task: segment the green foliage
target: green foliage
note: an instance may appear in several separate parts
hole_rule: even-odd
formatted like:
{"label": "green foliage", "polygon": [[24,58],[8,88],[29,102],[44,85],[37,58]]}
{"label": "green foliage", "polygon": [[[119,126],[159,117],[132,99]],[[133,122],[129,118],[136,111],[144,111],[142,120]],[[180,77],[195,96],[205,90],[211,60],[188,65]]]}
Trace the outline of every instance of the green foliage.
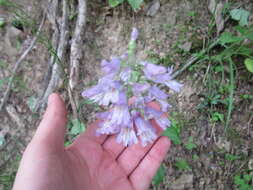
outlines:
{"label": "green foliage", "polygon": [[253,95],[249,94],[242,94],[240,97],[244,100],[252,100],[253,99]]}
{"label": "green foliage", "polygon": [[211,120],[212,122],[216,122],[221,121],[219,122],[224,122],[224,114],[217,112],[213,112],[211,116]]}
{"label": "green foliage", "polygon": [[15,157],[13,157],[11,162],[8,163],[8,170],[0,170],[0,189],[3,190],[8,190],[12,189],[13,183],[15,179],[17,169],[19,165],[21,158],[19,155]]}
{"label": "green foliage", "polygon": [[226,155],[225,153],[225,159],[228,161],[234,161],[240,159],[240,156],[235,155],[227,153]]}
{"label": "green foliage", "polygon": [[246,58],[248,59],[245,59],[244,63],[246,67],[249,72],[253,73],[253,59],[252,59]]}
{"label": "green foliage", "polygon": [[176,167],[180,170],[190,170],[191,168],[187,162],[186,160],[181,158],[182,159],[178,159],[175,164]]}
{"label": "green foliage", "polygon": [[[137,10],[138,10],[143,2],[143,0],[127,0],[127,1],[132,8],[132,9],[136,11]],[[109,4],[111,7],[115,7],[123,3],[125,0],[109,0]]]}
{"label": "green foliage", "polygon": [[3,28],[5,25],[6,24],[4,18],[1,18],[0,16],[0,28]]}
{"label": "green foliage", "polygon": [[181,136],[180,138],[181,128],[180,123],[175,119],[172,117],[171,120],[171,126],[164,131],[163,135],[169,137],[169,138],[173,143],[179,145],[177,144],[181,144]]}
{"label": "green foliage", "polygon": [[197,145],[193,142],[193,138],[191,135],[188,139],[188,141],[185,145],[185,148],[189,150],[191,150],[197,147]]}
{"label": "green foliage", "polygon": [[236,184],[238,186],[239,190],[253,190],[253,188],[250,184],[250,181],[251,183],[253,177],[252,175],[244,174],[242,176],[240,175],[236,175],[234,178],[234,184]]}
{"label": "green foliage", "polygon": [[216,93],[218,94],[213,93],[215,94],[203,94],[204,99],[203,100],[197,107],[197,108],[201,110],[202,109],[207,107],[211,107],[217,105],[223,104],[226,105],[226,102],[222,98],[221,94]]}
{"label": "green foliage", "polygon": [[134,10],[135,10],[139,9],[141,5],[143,2],[143,0],[128,0],[128,2]]}
{"label": "green foliage", "polygon": [[37,99],[33,96],[32,96],[28,98],[27,103],[28,106],[32,112],[35,112],[36,100]]}
{"label": "green foliage", "polygon": [[77,119],[74,119],[70,121],[68,125],[69,131],[70,129],[70,134],[73,135],[77,135],[81,133],[85,130],[85,126],[82,122]]}
{"label": "green foliage", "polygon": [[14,175],[0,174],[0,184],[2,185],[3,189],[4,190],[8,190],[12,188],[12,184],[15,178],[15,173]]}
{"label": "green foliage", "polygon": [[8,0],[0,0],[0,6],[11,6],[13,3]]}
{"label": "green foliage", "polygon": [[236,36],[235,36],[230,32],[226,32],[222,33],[222,34],[219,39],[220,40],[220,44],[224,46],[227,44],[236,43],[241,42],[244,38]]}
{"label": "green foliage", "polygon": [[[208,114],[209,114],[212,122],[221,121],[225,126],[225,133],[229,124],[233,108],[234,96],[234,90],[236,86],[236,79],[235,74],[236,68],[238,64],[235,60],[235,58],[245,58],[245,68],[251,72],[253,72],[253,49],[251,48],[251,44],[253,40],[253,26],[245,26],[247,25],[249,13],[242,9],[230,10],[230,14],[232,18],[239,21],[239,25],[234,27],[230,32],[227,31],[221,34],[218,40],[208,46],[207,49],[210,49],[211,45],[216,43],[220,44],[223,48],[218,51],[213,52],[208,51],[204,54],[201,52],[195,55],[199,58],[199,62],[203,61],[207,61],[213,63],[206,68],[206,75],[205,81],[207,81],[208,92],[204,95],[204,99],[197,109],[206,109]],[[229,83],[224,84],[227,80],[224,78],[226,77],[224,67],[225,63],[228,65],[229,77]],[[226,119],[225,119],[225,114],[221,113],[219,109],[224,108],[224,105],[227,110]],[[220,81],[217,80],[217,73],[220,73]],[[215,65],[220,64],[220,67]],[[249,43],[245,43],[246,40]]]}
{"label": "green foliage", "polygon": [[194,154],[192,159],[194,160],[192,161],[197,161],[199,158],[200,157],[196,154]]}
{"label": "green foliage", "polygon": [[124,0],[109,0],[109,4],[111,7],[115,7],[124,2]]}
{"label": "green foliage", "polygon": [[163,165],[161,165],[157,172],[152,181],[152,184],[156,185],[156,186],[162,183],[165,175],[165,169]]}
{"label": "green foliage", "polygon": [[186,14],[190,17],[196,17],[197,16],[197,12],[195,11],[191,11]]}
{"label": "green foliage", "polygon": [[239,9],[234,9],[230,11],[230,15],[232,18],[233,19],[237,21],[238,21],[240,26],[244,26],[248,25],[248,20],[250,13],[247,11],[241,8]]}

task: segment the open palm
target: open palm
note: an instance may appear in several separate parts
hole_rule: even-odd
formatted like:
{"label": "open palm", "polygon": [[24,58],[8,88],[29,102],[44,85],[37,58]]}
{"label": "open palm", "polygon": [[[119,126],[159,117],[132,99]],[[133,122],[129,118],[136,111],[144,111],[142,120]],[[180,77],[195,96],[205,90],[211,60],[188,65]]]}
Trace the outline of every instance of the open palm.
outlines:
{"label": "open palm", "polygon": [[97,122],[89,126],[86,131],[77,138],[73,144],[64,149],[64,140],[66,121],[66,110],[64,104],[59,95],[54,94],[49,97],[49,105],[42,121],[31,142],[28,146],[23,156],[16,178],[13,189],[18,190],[24,189],[27,190],[45,190],[43,189],[52,190],[83,190],[87,189],[92,190],[144,190],[148,188],[155,173],[166,154],[170,145],[170,141],[165,137],[160,137],[154,144],[143,147],[139,143],[126,148],[115,141],[115,136],[96,136],[95,133],[97,126]]}

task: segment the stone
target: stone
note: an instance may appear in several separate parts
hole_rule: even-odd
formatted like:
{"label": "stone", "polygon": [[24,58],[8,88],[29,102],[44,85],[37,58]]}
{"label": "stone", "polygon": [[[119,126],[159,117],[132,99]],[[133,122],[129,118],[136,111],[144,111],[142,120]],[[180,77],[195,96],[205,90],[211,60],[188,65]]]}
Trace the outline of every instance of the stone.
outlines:
{"label": "stone", "polygon": [[171,184],[171,189],[174,190],[182,190],[186,188],[187,187],[192,186],[193,182],[193,174],[183,174]]}
{"label": "stone", "polygon": [[160,8],[160,1],[159,0],[155,0],[151,2],[146,14],[147,16],[151,16],[152,17],[156,15]]}
{"label": "stone", "polygon": [[179,48],[187,52],[189,52],[190,51],[192,46],[192,42],[185,42],[184,44],[180,45],[179,44]]}

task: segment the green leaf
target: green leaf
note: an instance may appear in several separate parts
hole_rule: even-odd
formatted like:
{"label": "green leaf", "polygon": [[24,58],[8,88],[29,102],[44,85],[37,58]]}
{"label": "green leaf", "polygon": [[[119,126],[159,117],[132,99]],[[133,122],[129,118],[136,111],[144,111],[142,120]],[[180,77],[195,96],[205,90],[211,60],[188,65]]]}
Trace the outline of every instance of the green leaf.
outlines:
{"label": "green leaf", "polygon": [[252,175],[245,174],[241,177],[240,175],[236,175],[234,178],[234,182],[237,186],[238,184],[239,190],[253,190],[252,186],[249,184],[252,179]]}
{"label": "green leaf", "polygon": [[225,154],[225,159],[229,161],[234,161],[240,159],[240,157],[236,155],[230,154],[226,153],[228,154]]}
{"label": "green leaf", "polygon": [[79,134],[85,130],[85,126],[82,122],[77,119],[75,119],[71,121],[71,125],[70,134],[74,135],[78,135]]}
{"label": "green leaf", "polygon": [[248,183],[249,182],[250,182],[253,176],[252,175],[244,174],[243,177],[244,181]]}
{"label": "green leaf", "polygon": [[237,21],[239,21],[239,25],[241,26],[245,26],[248,25],[248,18],[250,15],[251,14],[247,11],[241,8],[239,9],[232,9],[234,10],[230,11],[230,15],[232,18],[233,19]]}
{"label": "green leaf", "polygon": [[115,7],[124,2],[124,0],[109,0],[109,4],[111,7]]}
{"label": "green leaf", "polygon": [[228,32],[224,32],[224,34],[223,32],[219,39],[219,43],[224,46],[225,45],[228,43],[236,43],[242,41],[244,38],[236,36],[233,36],[232,33]]}
{"label": "green leaf", "polygon": [[249,72],[253,73],[253,60],[248,58],[246,59],[245,59],[244,63],[246,67]]}
{"label": "green leaf", "polygon": [[5,20],[4,19],[0,17],[0,28],[4,27],[5,23]]}
{"label": "green leaf", "polygon": [[252,42],[253,40],[253,26],[249,27],[245,27],[238,25],[239,26],[235,26],[234,29],[240,33],[240,34],[246,38],[251,40]]}
{"label": "green leaf", "polygon": [[33,96],[32,96],[28,98],[27,103],[28,106],[32,112],[35,112],[36,100],[37,99]]}
{"label": "green leaf", "polygon": [[238,49],[237,50],[237,54],[250,57],[253,52],[253,49],[252,48],[244,47],[246,46],[242,46]]}
{"label": "green leaf", "polygon": [[221,121],[219,122],[224,122],[224,115],[223,114],[218,112],[216,112],[212,113],[211,121],[212,120],[214,122]]}
{"label": "green leaf", "polygon": [[187,162],[186,160],[182,159],[178,159],[175,164],[176,167],[180,170],[190,170],[191,168]]}
{"label": "green leaf", "polygon": [[70,141],[66,141],[64,144],[65,147],[69,146],[70,144],[71,146],[71,142]]}
{"label": "green leaf", "polygon": [[141,75],[140,72],[136,71],[132,71],[131,73],[130,82],[134,82],[132,83],[138,82],[140,75]]}
{"label": "green leaf", "polygon": [[188,140],[187,144],[185,144],[185,148],[189,150],[191,150],[197,147],[197,145],[193,143],[193,138],[191,135]]}
{"label": "green leaf", "polygon": [[153,179],[152,183],[155,185],[160,185],[158,184],[162,183],[163,180],[165,175],[165,167],[164,169],[163,165],[161,165]]}
{"label": "green leaf", "polygon": [[243,181],[239,175],[236,175],[234,178],[234,182],[236,185],[240,185],[244,184],[244,179]]}
{"label": "green leaf", "polygon": [[172,120],[172,122],[171,126],[164,131],[163,135],[169,137],[170,140],[175,144],[181,144],[180,132],[181,130],[180,131],[180,126],[177,124],[175,120]]}
{"label": "green leaf", "polygon": [[141,5],[143,2],[143,0],[128,0],[128,2],[134,10],[135,10],[139,9]]}

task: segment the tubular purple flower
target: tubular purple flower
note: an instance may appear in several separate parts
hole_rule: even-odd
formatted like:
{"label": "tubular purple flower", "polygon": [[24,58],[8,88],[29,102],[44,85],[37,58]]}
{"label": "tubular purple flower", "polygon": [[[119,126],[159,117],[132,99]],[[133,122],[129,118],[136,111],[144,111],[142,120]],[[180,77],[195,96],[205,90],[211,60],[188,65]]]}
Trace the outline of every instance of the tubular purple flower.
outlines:
{"label": "tubular purple flower", "polygon": [[135,28],[132,29],[131,38],[132,41],[136,41],[138,37],[139,33],[137,29],[138,28],[133,27]]}
{"label": "tubular purple flower", "polygon": [[150,107],[146,106],[144,109],[144,113],[145,119],[147,119],[160,118],[162,116],[163,112],[156,110]]}
{"label": "tubular purple flower", "polygon": [[132,105],[133,108],[142,109],[144,109],[145,105],[145,101],[144,97],[140,96],[136,96],[135,99],[134,103]]}
{"label": "tubular purple flower", "polygon": [[[145,75],[147,79],[154,81],[154,82],[164,84],[170,88],[174,91],[179,93],[182,87],[184,85],[172,79],[171,75],[173,71],[173,68],[171,67],[170,66],[167,70],[165,67],[161,66],[154,65],[154,64],[149,63],[147,64],[146,64],[143,70]],[[168,74],[167,72],[168,70]]]}
{"label": "tubular purple flower", "polygon": [[101,69],[105,74],[116,73],[119,71],[120,67],[120,60],[117,58],[112,58],[110,62],[109,62],[106,60],[102,60],[101,65]]}
{"label": "tubular purple flower", "polygon": [[102,81],[100,78],[99,84],[86,90],[82,92],[82,96],[86,97],[100,105],[107,106],[111,103],[115,103],[118,102],[119,98],[119,92],[121,85],[118,81],[115,81],[109,80],[104,77]]}
{"label": "tubular purple flower", "polygon": [[158,117],[160,118],[155,118],[156,123],[160,126],[159,127],[163,129],[164,130],[169,127],[170,127],[171,123],[169,119],[165,117]]}
{"label": "tubular purple flower", "polygon": [[121,75],[119,75],[121,80],[125,82],[129,80],[131,76],[131,72],[132,72],[130,68],[126,68],[119,74]]}
{"label": "tubular purple flower", "polygon": [[150,95],[156,98],[157,99],[162,99],[163,100],[168,98],[168,95],[166,93],[156,86],[152,86],[149,90]]}
{"label": "tubular purple flower", "polygon": [[168,67],[168,74],[171,75],[172,75],[173,71],[173,66],[169,66],[171,67]]}
{"label": "tubular purple flower", "polygon": [[130,119],[131,119],[130,116],[128,105],[127,98],[124,92],[120,92],[119,99],[117,103],[114,107],[112,111],[111,119],[111,123],[115,124],[116,125],[121,125],[125,126],[129,125]]}
{"label": "tubular purple flower", "polygon": [[99,124],[99,128],[96,131],[96,132],[98,135],[103,134],[107,134],[107,135],[111,134],[115,134],[119,132],[120,130],[120,126],[118,126],[114,124],[113,125],[110,121],[106,120],[108,121],[105,121]]}
{"label": "tubular purple flower", "polygon": [[116,138],[116,140],[120,145],[121,143],[125,146],[129,146],[133,144],[137,144],[138,142],[138,140],[135,132],[133,128],[133,124],[131,122],[131,124],[127,126],[121,127],[121,129],[119,133]]}
{"label": "tubular purple flower", "polygon": [[151,86],[147,83],[142,83],[144,84],[139,83],[135,83],[131,86],[133,86],[133,92],[135,96],[136,94],[136,96],[141,94],[142,93],[143,93],[149,89],[150,87]]}
{"label": "tubular purple flower", "polygon": [[135,125],[137,129],[137,137],[138,135],[141,141],[143,146],[145,146],[149,143],[152,143],[157,137],[157,136],[154,129],[149,122],[150,121],[145,120],[140,117],[136,117],[134,121],[135,121]]}
{"label": "tubular purple flower", "polygon": [[166,100],[157,99],[157,100],[159,103],[161,107],[161,111],[163,112],[167,112],[168,110],[171,106],[172,105],[168,104]]}
{"label": "tubular purple flower", "polygon": [[106,120],[110,114],[110,112],[106,111],[104,112],[100,112],[96,114],[96,118],[102,120]]}
{"label": "tubular purple flower", "polygon": [[103,96],[97,101],[99,105],[102,105],[107,106],[111,103],[117,103],[119,101],[119,97],[121,84],[117,81],[108,81],[108,83],[104,83],[100,85],[104,85],[103,84],[106,86],[103,86],[104,90]]}
{"label": "tubular purple flower", "polygon": [[156,65],[155,64],[147,63],[146,63],[143,70],[147,78],[149,79],[154,77],[154,75],[157,75],[166,73],[167,69],[165,67]]}
{"label": "tubular purple flower", "polygon": [[168,80],[170,81],[166,81],[164,84],[170,88],[174,91],[176,92],[180,92],[180,91],[183,86],[184,85],[174,80]]}
{"label": "tubular purple flower", "polygon": [[[167,117],[163,117],[171,106],[167,103],[168,94],[160,88],[157,84],[168,87],[175,92],[179,92],[183,85],[172,78],[173,67],[166,67],[154,64],[147,61],[139,61],[136,57],[136,43],[139,33],[137,29],[133,28],[131,35],[131,39],[128,45],[128,49],[126,53],[117,58],[114,57],[109,60],[101,60],[101,66],[102,76],[98,79],[98,84],[89,88],[82,92],[82,96],[83,96],[103,106],[107,106],[110,111],[101,112],[95,115],[102,122],[100,122],[96,131],[97,135],[106,134],[104,135],[116,134],[116,141],[126,146],[138,143],[138,139],[143,146],[153,142],[157,137],[156,131],[151,124],[151,120],[155,122],[164,130],[172,124]],[[155,101],[160,104],[161,110],[157,110],[148,106],[151,101]]]}
{"label": "tubular purple flower", "polygon": [[103,92],[102,88],[98,85],[96,85],[92,87],[83,91],[82,94],[83,97],[90,98]]}
{"label": "tubular purple flower", "polygon": [[128,53],[127,52],[123,54],[120,56],[120,59],[124,60],[128,58]]}

